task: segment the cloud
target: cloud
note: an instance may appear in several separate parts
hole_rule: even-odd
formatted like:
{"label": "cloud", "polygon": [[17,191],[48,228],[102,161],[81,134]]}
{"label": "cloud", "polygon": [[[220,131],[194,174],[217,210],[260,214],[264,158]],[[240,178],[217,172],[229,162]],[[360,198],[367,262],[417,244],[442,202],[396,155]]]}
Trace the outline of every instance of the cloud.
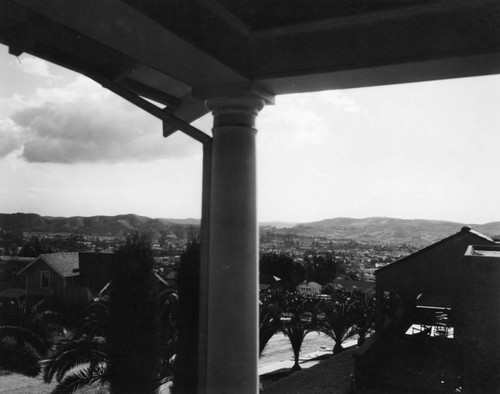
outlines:
{"label": "cloud", "polygon": [[24,139],[19,127],[18,128],[12,120],[9,119],[5,120],[0,120],[0,158],[4,157],[13,152],[20,149],[23,145]]}
{"label": "cloud", "polygon": [[62,88],[39,88],[32,97],[14,96],[7,103],[12,115],[2,128],[2,134],[9,143],[0,152],[1,157],[22,146],[23,150],[21,156],[29,162],[56,163],[142,161],[150,161],[164,158],[189,156],[197,152],[196,143],[189,143],[188,138],[178,133],[166,139],[162,139],[161,122],[84,77],[78,77],[76,81]]}
{"label": "cloud", "polygon": [[[261,145],[264,149],[275,150],[285,146],[291,147],[320,146],[330,139],[332,134],[332,127],[338,134],[339,119],[354,117],[361,109],[354,99],[346,93],[339,91],[325,91],[312,94],[295,94],[279,96],[276,100],[276,105],[266,108],[258,120],[259,128],[268,131],[260,133]],[[275,132],[285,130],[287,132]]]}
{"label": "cloud", "polygon": [[21,65],[23,71],[27,74],[33,76],[48,79],[54,80],[62,78],[56,75],[51,74],[47,62],[41,59],[33,57],[27,57],[23,56],[20,60]]}

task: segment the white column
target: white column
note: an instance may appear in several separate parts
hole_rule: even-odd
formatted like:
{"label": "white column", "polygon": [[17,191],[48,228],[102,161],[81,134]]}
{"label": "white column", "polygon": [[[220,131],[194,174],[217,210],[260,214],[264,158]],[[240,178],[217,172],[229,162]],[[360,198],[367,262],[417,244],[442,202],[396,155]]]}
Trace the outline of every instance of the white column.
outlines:
{"label": "white column", "polygon": [[254,93],[246,92],[207,99],[207,105],[214,115],[211,174],[210,219],[208,285],[208,303],[206,357],[206,392],[211,394],[238,393],[256,393],[258,389],[258,236],[256,204],[256,179],[255,118],[266,102],[262,97]]}

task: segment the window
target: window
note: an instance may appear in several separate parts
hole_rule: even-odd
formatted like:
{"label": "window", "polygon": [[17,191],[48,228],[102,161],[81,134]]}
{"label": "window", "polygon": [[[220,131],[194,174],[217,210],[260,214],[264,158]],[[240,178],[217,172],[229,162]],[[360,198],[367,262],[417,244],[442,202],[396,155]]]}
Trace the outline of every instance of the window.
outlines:
{"label": "window", "polygon": [[50,272],[48,271],[41,271],[40,275],[41,281],[40,287],[43,288],[49,288],[50,286]]}

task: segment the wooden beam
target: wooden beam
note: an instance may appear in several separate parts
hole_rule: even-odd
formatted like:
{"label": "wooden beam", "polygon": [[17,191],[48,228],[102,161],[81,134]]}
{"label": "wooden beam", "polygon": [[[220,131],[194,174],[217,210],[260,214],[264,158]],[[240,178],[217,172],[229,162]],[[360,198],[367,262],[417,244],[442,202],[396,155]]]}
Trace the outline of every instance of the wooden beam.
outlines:
{"label": "wooden beam", "polygon": [[160,108],[135,94],[119,85],[111,81],[105,79],[99,76],[94,76],[91,78],[106,88],[145,111],[169,124],[174,128],[180,130],[194,139],[204,144],[210,142],[213,138],[170,113]]}
{"label": "wooden beam", "polygon": [[178,108],[180,105],[180,99],[171,95],[146,85],[140,82],[133,80],[129,78],[125,78],[120,81],[120,85],[133,92],[139,95],[153,100],[157,102],[167,106],[171,108]]}

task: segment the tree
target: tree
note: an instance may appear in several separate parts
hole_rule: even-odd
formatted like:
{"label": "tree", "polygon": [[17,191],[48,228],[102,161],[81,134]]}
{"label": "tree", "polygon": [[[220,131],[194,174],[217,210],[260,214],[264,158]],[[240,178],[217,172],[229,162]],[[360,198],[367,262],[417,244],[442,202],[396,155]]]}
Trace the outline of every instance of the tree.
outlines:
{"label": "tree", "polygon": [[176,326],[177,332],[176,359],[174,365],[174,388],[176,392],[188,393],[197,391],[198,381],[198,352],[199,308],[200,258],[200,243],[195,238],[191,238],[184,252],[181,256],[178,274],[178,292],[179,296],[177,309]]}
{"label": "tree", "polygon": [[179,300],[178,293],[174,291],[163,294],[159,299],[160,327],[159,333],[160,349],[160,355],[159,378],[162,384],[168,381],[173,381],[176,350],[178,335],[176,323]]}
{"label": "tree", "polygon": [[39,362],[48,355],[54,341],[54,336],[60,331],[60,327],[57,321],[58,314],[45,306],[46,302],[43,300],[35,304],[31,309],[27,308],[25,303],[16,306],[15,312],[10,311],[9,315],[5,318],[0,327],[0,369],[6,370],[34,377],[38,375],[41,369]]}
{"label": "tree", "polygon": [[374,297],[359,290],[352,291],[353,301],[353,312],[355,333],[358,335],[358,346],[361,346],[365,341],[367,335],[374,331],[375,325],[376,305],[376,301]]}
{"label": "tree", "polygon": [[85,315],[83,321],[71,335],[61,338],[58,342],[53,353],[44,368],[43,378],[46,383],[50,383],[54,378],[58,383],[52,394],[69,394],[89,385],[97,383],[104,385],[109,384],[109,350],[107,339],[110,324],[109,317],[109,304],[105,298],[96,298],[91,301],[85,310]]}
{"label": "tree", "polygon": [[0,326],[0,369],[22,374],[27,376],[34,377],[39,374],[41,369],[39,364],[43,355],[47,354],[48,349],[44,341],[39,337],[29,330],[25,328],[17,326]]}
{"label": "tree", "polygon": [[326,255],[315,255],[317,254],[307,255],[307,253],[304,257],[305,266],[307,271],[307,281],[313,281],[323,285],[326,283],[335,279],[337,273],[337,269],[336,264],[331,254],[327,253]]}
{"label": "tree", "polygon": [[335,343],[332,353],[337,354],[343,351],[342,343],[347,339],[355,335],[356,334],[355,325],[354,304],[351,292],[343,289],[335,290],[330,300],[322,301],[319,308],[324,316],[320,329],[324,333],[333,339]]}
{"label": "tree", "polygon": [[270,252],[261,254],[259,264],[261,273],[275,276],[280,278],[280,285],[283,289],[293,291],[299,283],[303,282],[306,278],[306,271],[304,266],[300,263],[295,261],[291,256],[282,253],[280,254]]}
{"label": "tree", "polygon": [[151,245],[148,239],[136,233],[118,250],[113,270],[113,276],[110,286],[110,322],[108,335],[109,347],[109,377],[111,393],[154,393],[157,388],[157,373],[159,360],[157,298],[153,270],[153,261]]}
{"label": "tree", "polygon": [[38,237],[31,237],[30,241],[24,245],[22,247],[20,251],[19,252],[19,256],[26,257],[37,257],[41,254],[47,252],[48,250],[43,247]]}
{"label": "tree", "polygon": [[[159,355],[159,347],[157,339],[158,325],[157,300],[151,245],[148,239],[136,233],[117,251],[113,269],[113,275],[110,285],[109,309],[104,305],[100,308],[96,307],[85,322],[83,332],[77,331],[74,336],[62,342],[51,359],[44,375],[46,381],[51,381],[55,375],[61,383],[55,388],[55,393],[70,393],[86,385],[97,382],[109,383],[111,393],[155,393],[158,385],[157,379]],[[89,365],[76,371],[71,371],[72,366],[85,364]]]}
{"label": "tree", "polygon": [[320,330],[320,324],[318,320],[318,299],[310,295],[305,296],[295,291],[293,292],[287,292],[284,294],[283,303],[282,329],[284,334],[289,338],[294,355],[294,364],[291,371],[301,370],[299,363],[300,350],[305,337],[308,333]]}
{"label": "tree", "polygon": [[[98,383],[108,387],[110,379],[110,351],[108,338],[110,325],[110,307],[108,298],[96,298],[90,302],[85,311],[84,319],[71,336],[60,340],[44,369],[44,381],[49,384],[54,378],[58,383],[53,393],[65,394],[72,393],[86,386]],[[159,331],[161,359],[156,384],[159,385],[172,379],[172,365],[176,338],[172,328],[174,324],[173,320],[175,315],[176,293],[172,291],[159,298],[160,310],[160,326]]]}
{"label": "tree", "polygon": [[65,338],[59,342],[54,353],[49,360],[44,369],[43,378],[46,383],[50,383],[54,377],[58,384],[52,392],[52,394],[66,394],[73,393],[82,388],[97,383],[104,385],[108,384],[110,379],[109,368],[109,351],[108,346],[104,337],[85,334],[79,337]]}
{"label": "tree", "polygon": [[280,289],[274,289],[272,290],[262,291],[260,295],[259,320],[259,356],[260,356],[268,342],[272,337],[273,335],[282,330],[282,323],[281,319],[283,314],[283,308],[284,304],[283,299],[283,291]]}

